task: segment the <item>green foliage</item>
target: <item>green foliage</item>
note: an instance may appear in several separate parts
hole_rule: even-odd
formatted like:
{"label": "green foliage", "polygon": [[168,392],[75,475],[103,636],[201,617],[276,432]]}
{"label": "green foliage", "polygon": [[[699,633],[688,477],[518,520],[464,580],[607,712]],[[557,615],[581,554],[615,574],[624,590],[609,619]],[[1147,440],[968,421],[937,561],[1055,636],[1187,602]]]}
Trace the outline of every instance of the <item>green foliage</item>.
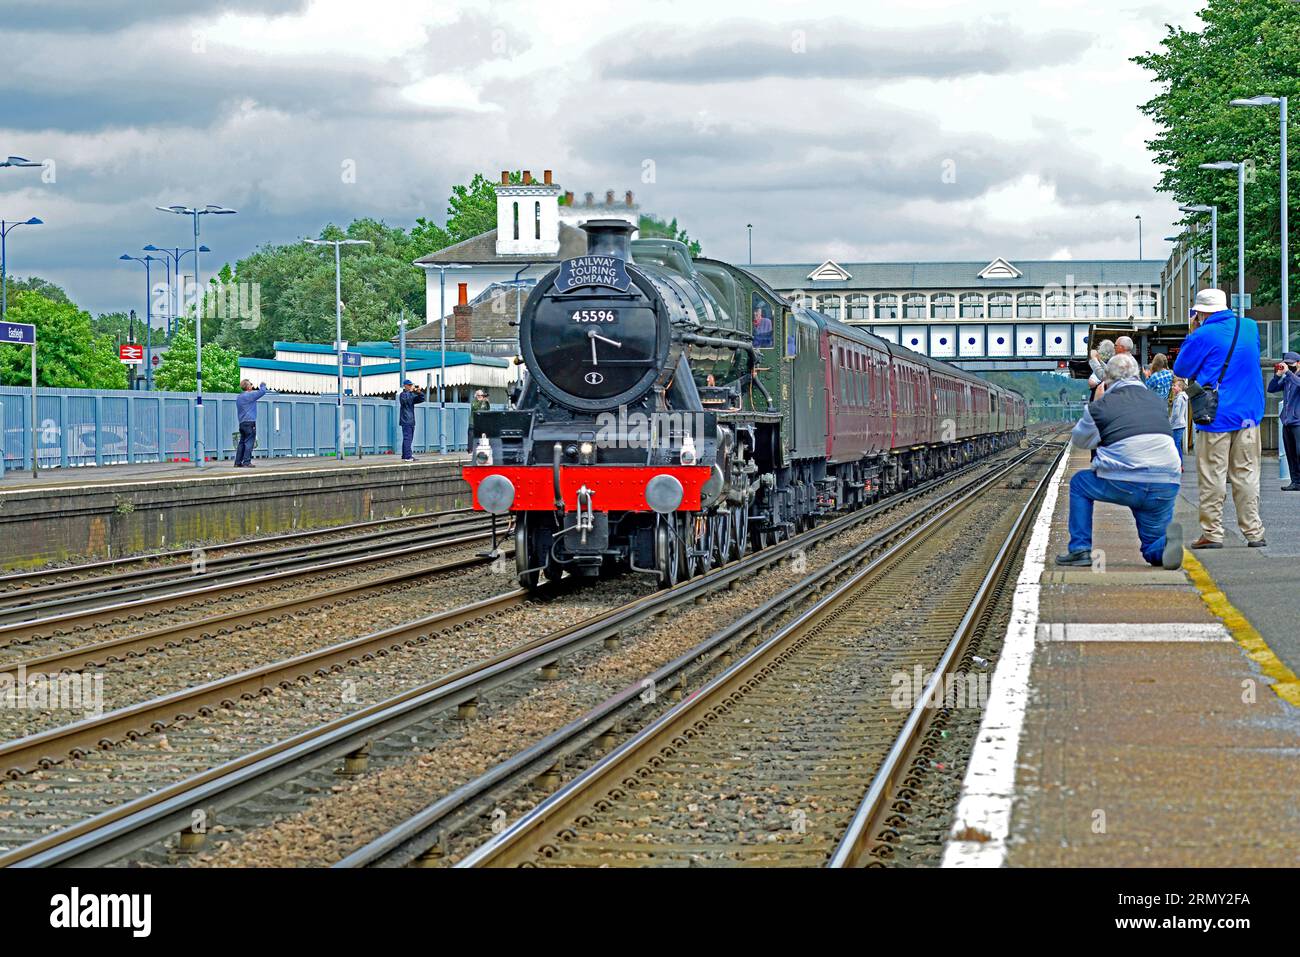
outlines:
{"label": "green foliage", "polygon": [[[1247,272],[1259,282],[1257,302],[1277,302],[1280,297],[1280,227],[1279,223],[1280,139],[1278,107],[1237,108],[1228,105],[1232,99],[1259,95],[1290,96],[1292,110],[1300,107],[1300,4],[1289,0],[1210,0],[1198,15],[1205,25],[1200,32],[1170,27],[1158,50],[1132,59],[1151,72],[1163,90],[1140,109],[1157,124],[1159,133],[1147,144],[1164,169],[1158,189],[1172,194],[1182,204],[1206,204],[1219,206],[1220,281],[1236,283],[1237,180],[1231,172],[1200,170],[1199,163],[1250,160],[1254,169],[1246,188]],[[1300,290],[1300,242],[1291,242],[1292,300]],[[1200,262],[1209,263],[1210,233],[1202,216],[1198,244]],[[1287,182],[1293,203],[1300,188],[1300,179],[1292,169]]]}
{"label": "green foliage", "polygon": [[638,229],[640,238],[666,238],[682,242],[686,245],[692,258],[701,256],[702,248],[699,242],[690,238],[686,231],[678,227],[678,222],[675,217],[670,221],[666,222],[662,219],[648,214],[642,214],[639,219]]}
{"label": "green foliage", "polygon": [[[94,331],[90,314],[76,308],[57,287],[39,280],[33,288],[55,291],[60,298],[48,298],[42,292],[10,289],[6,319],[11,322],[35,324],[37,337],[37,377],[39,386],[69,388],[122,389],[127,387],[127,370],[117,356],[116,341],[111,337]],[[0,346],[0,380],[6,385],[27,385],[30,381],[30,353],[27,347]]]}
{"label": "green foliage", "polygon": [[[469,186],[460,185],[454,186],[448,203],[446,232],[449,236],[452,244],[460,242],[496,228],[497,224],[497,214],[495,182],[481,174],[475,174]],[[518,171],[509,174],[510,184],[522,184],[522,173]]]}
{"label": "green foliage", "polygon": [[[153,376],[155,390],[194,392],[196,387],[196,348],[193,323],[192,319],[179,325]],[[226,348],[217,342],[205,341],[203,349],[204,392],[238,392],[240,378],[237,352]]]}
{"label": "green foliage", "polygon": [[54,302],[69,305],[73,304],[71,300],[63,289],[55,284],[36,276],[31,276],[25,279],[18,279],[12,276],[7,276],[8,297],[12,298],[17,291],[33,291]]}
{"label": "green foliage", "polygon": [[1060,404],[1063,391],[1068,402],[1084,401],[1088,396],[1086,380],[1072,379],[1065,373],[1046,371],[989,371],[977,373],[980,377],[1001,386],[1019,392],[1032,407],[1046,402],[1050,404]]}

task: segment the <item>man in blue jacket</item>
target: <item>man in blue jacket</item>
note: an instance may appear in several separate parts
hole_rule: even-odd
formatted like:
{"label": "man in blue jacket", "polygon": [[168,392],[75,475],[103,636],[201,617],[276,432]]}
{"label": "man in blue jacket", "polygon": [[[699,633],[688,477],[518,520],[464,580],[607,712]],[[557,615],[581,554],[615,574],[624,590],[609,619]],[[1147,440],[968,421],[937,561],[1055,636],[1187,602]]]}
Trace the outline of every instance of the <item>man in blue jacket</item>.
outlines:
{"label": "man in blue jacket", "polygon": [[403,461],[413,461],[412,446],[415,423],[414,406],[425,401],[424,391],[413,385],[412,380],[406,379],[403,383],[403,390],[398,393],[399,411],[399,424],[402,434],[402,450],[401,457]]}
{"label": "man in blue jacket", "polygon": [[1217,415],[1210,425],[1196,425],[1196,453],[1201,536],[1190,548],[1223,548],[1224,531],[1222,517],[1227,483],[1231,484],[1238,525],[1250,547],[1266,546],[1265,530],[1259,514],[1260,438],[1258,426],[1264,414],[1264,388],[1260,365],[1260,341],[1257,323],[1228,309],[1225,294],[1217,288],[1198,292],[1193,310],[1201,317],[1201,325],[1184,340],[1174,365],[1175,375],[1214,389],[1217,382],[1219,395]]}
{"label": "man in blue jacket", "polygon": [[255,443],[257,412],[257,401],[269,391],[264,383],[256,389],[248,378],[241,381],[241,393],[236,399],[236,404],[239,433],[239,440],[234,463],[235,467],[253,467],[252,454]]}
{"label": "man in blue jacket", "polygon": [[1290,484],[1282,487],[1282,491],[1300,491],[1300,353],[1289,351],[1284,354],[1282,362],[1275,364],[1275,376],[1269,383],[1267,389],[1268,393],[1283,392],[1280,413],[1280,422],[1284,448],[1290,476]]}

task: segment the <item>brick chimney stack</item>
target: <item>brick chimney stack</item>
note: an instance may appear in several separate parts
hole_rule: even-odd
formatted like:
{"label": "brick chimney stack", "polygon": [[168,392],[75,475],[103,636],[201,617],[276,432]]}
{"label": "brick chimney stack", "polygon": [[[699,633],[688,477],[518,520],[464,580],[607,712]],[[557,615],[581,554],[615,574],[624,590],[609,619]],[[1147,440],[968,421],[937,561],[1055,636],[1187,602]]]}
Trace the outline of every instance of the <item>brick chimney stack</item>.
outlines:
{"label": "brick chimney stack", "polygon": [[552,185],[552,170],[546,169],[543,174],[543,179],[544,185]]}
{"label": "brick chimney stack", "polygon": [[468,342],[472,340],[472,309],[467,302],[467,283],[458,283],[458,303],[453,307],[454,330],[454,341],[459,342]]}
{"label": "brick chimney stack", "polygon": [[505,186],[509,185],[509,170],[501,170],[501,185]]}
{"label": "brick chimney stack", "polygon": [[634,205],[633,191],[629,190],[626,193],[626,205],[630,207]]}
{"label": "brick chimney stack", "polygon": [[606,195],[606,205],[613,205],[614,201],[614,190],[607,190]]}
{"label": "brick chimney stack", "polygon": [[524,170],[522,174],[522,181],[524,185],[531,185],[532,181],[532,176],[530,170]]}

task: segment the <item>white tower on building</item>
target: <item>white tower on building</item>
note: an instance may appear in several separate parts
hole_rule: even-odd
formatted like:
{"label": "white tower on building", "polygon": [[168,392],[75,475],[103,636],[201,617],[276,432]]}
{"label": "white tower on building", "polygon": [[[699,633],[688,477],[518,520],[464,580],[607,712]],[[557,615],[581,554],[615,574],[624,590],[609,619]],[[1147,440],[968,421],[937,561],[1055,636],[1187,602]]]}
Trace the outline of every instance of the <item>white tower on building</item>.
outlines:
{"label": "white tower on building", "polygon": [[533,181],[530,171],[524,170],[522,184],[510,184],[508,171],[502,171],[502,183],[495,187],[497,199],[497,223],[496,252],[498,256],[515,255],[531,255],[554,257],[559,251],[559,228],[558,199],[561,191],[559,186],[552,184],[552,170],[545,170],[543,180],[540,184]]}

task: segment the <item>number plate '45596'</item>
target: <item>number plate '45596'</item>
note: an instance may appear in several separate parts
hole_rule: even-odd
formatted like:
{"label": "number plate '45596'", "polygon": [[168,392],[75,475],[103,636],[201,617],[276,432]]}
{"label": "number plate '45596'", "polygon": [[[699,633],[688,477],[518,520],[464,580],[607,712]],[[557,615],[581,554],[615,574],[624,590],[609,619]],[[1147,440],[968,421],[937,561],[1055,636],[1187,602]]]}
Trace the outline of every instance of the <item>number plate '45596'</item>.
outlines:
{"label": "number plate '45596'", "polygon": [[572,311],[570,318],[573,322],[587,324],[612,324],[618,322],[619,314],[617,309],[585,309]]}

